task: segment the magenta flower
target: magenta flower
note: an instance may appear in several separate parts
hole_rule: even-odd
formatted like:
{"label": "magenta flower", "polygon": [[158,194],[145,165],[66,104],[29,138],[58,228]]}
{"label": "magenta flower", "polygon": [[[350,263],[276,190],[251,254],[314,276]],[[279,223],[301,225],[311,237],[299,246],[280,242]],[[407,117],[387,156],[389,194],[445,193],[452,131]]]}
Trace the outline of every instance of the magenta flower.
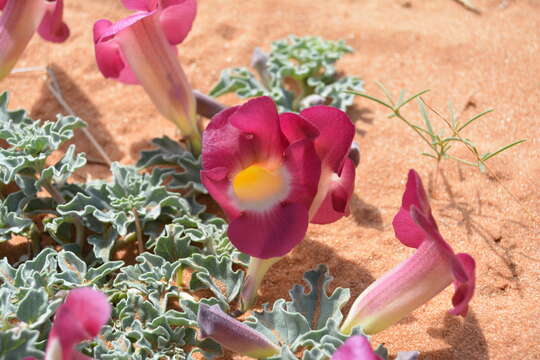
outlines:
{"label": "magenta flower", "polygon": [[323,223],[332,222],[347,214],[349,200],[354,186],[354,164],[347,156],[354,134],[354,127],[344,113],[334,108],[323,106],[317,106],[304,110],[300,115],[289,113],[278,115],[274,102],[269,97],[258,97],[240,106],[229,108],[215,116],[203,134],[202,181],[210,193],[223,209],[230,220],[228,233],[232,243],[241,251],[257,258],[266,259],[283,256],[303,239],[309,222]]}
{"label": "magenta flower", "polygon": [[475,262],[471,256],[464,253],[456,254],[441,236],[431,212],[426,193],[419,176],[413,169],[409,173],[401,209],[395,217],[393,223],[396,236],[403,244],[418,249],[412,256],[369,286],[355,301],[340,331],[350,333],[354,327],[360,325],[366,334],[374,334],[392,325],[429,300],[453,283],[455,287],[455,293],[452,299],[453,307],[450,314],[466,316],[469,302],[474,294],[475,282]]}
{"label": "magenta flower", "polygon": [[63,8],[63,0],[0,0],[0,10],[3,10],[0,20],[0,81],[9,74],[36,31],[46,40],[53,42],[62,42],[66,40],[69,35],[69,29],[66,24],[62,22]]}
{"label": "magenta flower", "polygon": [[[64,302],[58,309],[56,313],[52,328],[49,335],[46,351],[46,360],[74,360],[91,359],[75,350],[76,345],[85,340],[89,340],[97,336],[102,326],[106,324],[111,314],[111,306],[106,296],[102,293],[91,288],[85,287],[76,289],[70,291]],[[32,358],[28,358],[24,360],[32,360]]]}
{"label": "magenta flower", "polygon": [[360,335],[356,335],[349,338],[336,350],[332,356],[331,360],[382,360],[382,358],[374,352],[369,341],[365,336]]}
{"label": "magenta flower", "polygon": [[196,102],[186,76],[178,60],[175,46],[183,41],[189,32],[195,17],[197,5],[195,0],[123,0],[124,5],[129,9],[138,11],[132,15],[114,24],[107,20],[99,20],[94,25],[95,54],[99,69],[106,78],[113,78],[126,84],[141,84],[159,111],[168,119],[177,125],[191,146],[191,150],[196,154],[200,154],[201,140],[196,118]]}
{"label": "magenta flower", "polygon": [[280,348],[269,340],[262,334],[239,321],[231,317],[223,312],[218,305],[209,306],[205,304],[201,303],[199,307],[198,316],[198,322],[200,329],[202,338],[211,338],[222,345],[226,348],[240,354],[255,358],[267,358],[279,354]]}

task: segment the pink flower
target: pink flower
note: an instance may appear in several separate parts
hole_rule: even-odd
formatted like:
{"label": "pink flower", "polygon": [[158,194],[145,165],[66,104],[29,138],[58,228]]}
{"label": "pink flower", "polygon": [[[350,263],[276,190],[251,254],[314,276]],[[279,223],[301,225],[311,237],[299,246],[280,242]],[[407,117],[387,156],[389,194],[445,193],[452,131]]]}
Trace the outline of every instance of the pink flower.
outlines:
{"label": "pink flower", "polygon": [[[92,339],[98,335],[101,328],[109,319],[111,312],[111,306],[104,294],[100,292],[87,287],[75,289],[70,291],[64,302],[58,309],[56,313],[52,328],[49,335],[46,351],[46,360],[74,360],[91,359],[76,351],[74,347],[82,341]],[[30,360],[33,358],[28,358],[24,360]]]}
{"label": "pink flower", "polygon": [[159,111],[168,119],[178,126],[196,154],[200,153],[200,136],[196,116],[196,102],[186,76],[178,60],[175,46],[183,41],[189,32],[195,17],[197,5],[196,0],[123,0],[124,5],[129,9],[138,11],[132,15],[115,23],[105,20],[99,20],[94,25],[94,33],[95,53],[98,66],[104,76],[129,84],[141,84]]}
{"label": "pink flower", "polygon": [[453,283],[455,288],[455,293],[452,299],[453,307],[450,314],[466,316],[468,308],[468,304],[474,294],[475,282],[475,262],[471,256],[464,253],[456,254],[440,234],[436,223],[432,215],[427,196],[419,176],[415,171],[410,170],[401,208],[395,217],[393,223],[396,236],[404,245],[417,248],[413,255],[369,286],[355,301],[341,329],[345,333],[350,333],[354,327],[360,325],[366,334],[374,334],[392,325],[429,300]]}
{"label": "pink flower", "polygon": [[62,22],[63,8],[63,0],[0,0],[0,10],[3,10],[0,20],[0,80],[7,76],[11,71],[32,37],[36,30],[46,40],[54,42],[62,42],[66,40],[69,35],[69,29],[66,24]]}
{"label": "pink flower", "polygon": [[369,341],[365,336],[360,335],[356,335],[349,338],[336,350],[332,356],[331,360],[382,360],[382,358],[374,352]]}
{"label": "pink flower", "polygon": [[274,102],[269,97],[259,97],[239,106],[227,109],[215,116],[203,134],[202,180],[209,192],[224,210],[230,221],[228,233],[232,243],[241,251],[261,260],[283,256],[303,239],[309,222],[326,223],[334,221],[348,213],[348,205],[354,186],[354,164],[347,156],[354,134],[354,128],[347,116],[339,110],[325,106],[317,106],[305,110],[300,114],[287,113],[278,115]]}

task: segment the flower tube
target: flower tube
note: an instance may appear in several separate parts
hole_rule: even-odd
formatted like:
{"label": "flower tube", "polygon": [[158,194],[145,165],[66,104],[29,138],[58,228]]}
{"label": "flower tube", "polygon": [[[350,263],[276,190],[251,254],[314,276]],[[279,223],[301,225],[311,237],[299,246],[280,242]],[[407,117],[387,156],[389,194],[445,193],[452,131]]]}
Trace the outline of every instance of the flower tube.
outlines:
{"label": "flower tube", "polygon": [[239,321],[229,316],[222,311],[218,305],[209,306],[205,304],[201,303],[199,307],[198,316],[197,320],[200,328],[202,338],[211,338],[228,349],[240,354],[249,356],[255,358],[267,358],[279,354],[280,348],[269,340],[262,334]]}
{"label": "flower tube", "polygon": [[94,33],[95,53],[98,66],[104,76],[129,84],[141,84],[160,113],[178,126],[194,154],[201,154],[201,140],[196,117],[196,101],[186,76],[178,60],[175,46],[183,41],[189,32],[195,17],[197,4],[195,0],[123,0],[124,5],[129,9],[139,11],[115,24],[107,20],[99,20],[94,25]]}
{"label": "flower tube", "polygon": [[66,24],[62,22],[63,8],[63,0],[4,0],[0,2],[0,10],[3,10],[0,20],[0,81],[9,74],[31,39],[36,30],[43,39],[53,42],[62,42],[66,40],[69,35],[69,29]]}
{"label": "flower tube", "polygon": [[431,211],[420,176],[412,169],[408,174],[408,179],[400,210],[393,220],[393,224],[396,236],[404,245],[417,248],[416,252],[408,259],[370,285],[354,302],[350,311],[340,330],[348,335],[355,326],[361,326],[365,334],[374,334],[392,325],[428,301],[453,283],[455,288],[455,293],[452,299],[453,307],[450,314],[466,316],[469,302],[474,294],[475,280],[475,262],[471,256],[464,253],[456,254],[441,236]]}
{"label": "flower tube", "polygon": [[[70,291],[66,298],[64,303],[59,307],[56,313],[52,328],[50,332],[46,349],[46,353],[45,360],[63,360],[90,359],[74,350],[76,345],[85,340],[89,340],[97,336],[102,326],[106,324],[111,314],[111,305],[104,294],[91,288],[86,287],[75,289]],[[27,358],[24,360],[33,360],[33,358]]]}

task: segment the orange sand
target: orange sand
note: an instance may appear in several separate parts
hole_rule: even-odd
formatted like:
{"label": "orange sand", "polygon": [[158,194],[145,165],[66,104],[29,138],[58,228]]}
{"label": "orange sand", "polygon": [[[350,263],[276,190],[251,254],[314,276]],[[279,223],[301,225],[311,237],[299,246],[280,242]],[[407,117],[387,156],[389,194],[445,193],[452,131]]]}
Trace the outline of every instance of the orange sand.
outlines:
{"label": "orange sand", "polygon": [[[375,336],[373,342],[384,342],[391,352],[416,349],[422,351],[422,359],[540,359],[540,252],[539,241],[540,185],[540,2],[536,0],[474,0],[475,4],[484,11],[480,15],[470,12],[451,0],[424,1],[416,0],[331,0],[253,0],[217,1],[201,0],[195,26],[187,41],[179,47],[180,58],[194,87],[207,92],[217,80],[221,69],[232,66],[247,66],[254,46],[268,48],[271,41],[293,33],[297,35],[319,35],[329,39],[344,39],[358,51],[339,61],[338,69],[362,77],[370,94],[381,95],[373,80],[380,80],[395,92],[402,88],[412,91],[432,89],[424,98],[444,114],[448,101],[452,101],[461,119],[491,107],[496,110],[465,133],[483,150],[488,151],[520,138],[528,138],[529,142],[491,161],[491,167],[504,186],[516,195],[521,205],[517,204],[495,180],[471,168],[448,161],[443,163],[432,206],[442,232],[457,252],[468,252],[476,258],[478,271],[477,292],[466,320],[447,315],[452,292],[450,288],[395,326]],[[311,226],[305,241],[269,275],[262,289],[260,303],[286,296],[293,283],[300,282],[302,273],[319,263],[327,263],[335,277],[334,286],[350,287],[354,297],[372,281],[412,253],[395,239],[390,223],[399,206],[407,170],[414,167],[427,183],[434,173],[435,162],[418,154],[427,150],[421,141],[397,120],[386,118],[387,112],[378,105],[359,99],[350,115],[358,130],[357,140],[362,146],[362,160],[358,170],[351,216],[329,226]],[[90,129],[113,159],[133,164],[139,150],[149,147],[150,139],[165,134],[176,136],[175,128],[158,114],[140,87],[124,85],[102,77],[95,65],[91,32],[93,22],[99,18],[119,19],[127,13],[116,0],[66,2],[66,18],[73,34],[64,45],[53,45],[35,37],[17,67],[56,65],[67,100],[79,115],[90,124]],[[0,87],[11,91],[11,106],[29,108],[33,117],[49,119],[62,110],[47,89],[40,73],[11,75]],[[106,168],[94,163],[78,174],[79,178],[108,176]],[[79,150],[89,153],[89,159],[100,159],[80,132],[75,140]],[[241,101],[230,95],[222,100],[232,105]],[[418,112],[413,109],[404,113],[415,118]],[[536,221],[524,211],[523,206],[536,216]]]}

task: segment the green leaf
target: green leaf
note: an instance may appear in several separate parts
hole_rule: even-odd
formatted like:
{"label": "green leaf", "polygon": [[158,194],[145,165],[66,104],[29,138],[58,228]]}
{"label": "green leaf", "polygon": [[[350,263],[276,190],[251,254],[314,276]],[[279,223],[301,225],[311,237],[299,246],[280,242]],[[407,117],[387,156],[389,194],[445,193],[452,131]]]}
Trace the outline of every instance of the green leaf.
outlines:
{"label": "green leaf", "polygon": [[194,254],[189,258],[180,260],[183,266],[192,270],[193,272],[189,286],[191,290],[210,289],[215,296],[226,304],[231,303],[236,297],[240,291],[244,275],[242,271],[238,270],[234,271],[232,268],[233,263],[231,259],[224,257],[219,258],[212,255],[205,256],[200,254]]}
{"label": "green leaf", "polygon": [[167,186],[171,189],[179,189],[184,190],[184,196],[187,197],[193,192],[206,194],[207,192],[201,182],[200,175],[200,161],[194,158],[193,154],[184,148],[177,142],[172,140],[169,137],[165,136],[161,138],[153,138],[152,143],[158,148],[150,150],[145,150],[141,152],[141,156],[136,165],[140,168],[146,168],[152,166],[176,166],[165,175],[170,178]]}
{"label": "green leaf", "polygon": [[67,180],[78,169],[86,165],[86,158],[85,154],[80,153],[75,156],[75,145],[70,145],[67,150],[62,159],[53,166],[48,167],[41,172],[41,176],[36,185],[39,187],[44,184],[51,183],[63,185]]}
{"label": "green leaf", "polygon": [[279,299],[274,304],[272,310],[269,310],[267,304],[263,305],[263,312],[254,312],[252,317],[246,319],[246,324],[265,335],[271,342],[285,346],[295,347],[295,342],[304,334],[310,331],[310,326],[308,320],[298,312],[288,310],[284,299]]}
{"label": "green leaf", "polygon": [[470,119],[458,128],[457,131],[460,132],[476,120],[485,115],[493,111],[493,109],[489,109],[477,115],[476,115]]}
{"label": "green leaf", "polygon": [[262,75],[260,80],[248,70],[244,68],[231,68],[223,71],[219,81],[210,93],[212,97],[234,92],[242,98],[261,96],[271,96],[277,104],[279,112],[290,111],[299,111],[310,105],[303,100],[314,94],[321,96],[328,103],[345,111],[353,102],[353,94],[345,91],[351,89],[363,92],[362,81],[354,77],[346,77],[339,79],[334,63],[344,55],[353,51],[344,41],[333,41],[325,40],[319,37],[305,37],[290,36],[272,43],[272,50],[268,57],[264,59],[264,69],[261,69],[258,63],[254,65]]}
{"label": "green leaf", "polygon": [[8,240],[14,235],[21,235],[25,233],[33,224],[32,220],[23,216],[21,211],[9,211],[8,200],[0,201],[0,242]]}
{"label": "green leaf", "polygon": [[16,314],[18,319],[27,323],[31,324],[37,321],[42,313],[45,311],[48,305],[47,303],[48,297],[44,289],[29,289],[24,298],[23,298],[18,306],[17,312]]}
{"label": "green leaf", "polygon": [[[37,340],[39,335],[39,331],[24,329],[8,329],[10,330],[0,332],[0,359],[11,360],[18,360],[23,359],[26,357],[32,357],[43,358],[44,353],[36,347]],[[3,97],[5,94],[0,96],[0,105]]]}
{"label": "green leaf", "polygon": [[528,140],[526,139],[522,139],[509,144],[504,146],[492,153],[486,153],[481,159],[482,161],[486,161],[491,158],[506,150],[510,149],[510,148],[520,144]]}
{"label": "green leaf", "polygon": [[349,289],[337,288],[330,297],[326,294],[329,283],[334,279],[329,274],[326,265],[320,265],[314,270],[308,271],[304,274],[304,278],[309,288],[307,293],[302,285],[294,285],[290,293],[292,301],[288,309],[294,311],[301,313],[309,323],[311,328],[315,330],[324,327],[331,318],[337,323],[341,323],[342,317],[341,309],[349,299],[350,295]]}
{"label": "green leaf", "polygon": [[222,71],[219,81],[209,93],[209,95],[215,97],[234,92],[239,96],[243,98],[261,96],[265,94],[266,90],[263,85],[259,82],[251,72],[245,68],[232,68],[230,69],[226,69]]}

